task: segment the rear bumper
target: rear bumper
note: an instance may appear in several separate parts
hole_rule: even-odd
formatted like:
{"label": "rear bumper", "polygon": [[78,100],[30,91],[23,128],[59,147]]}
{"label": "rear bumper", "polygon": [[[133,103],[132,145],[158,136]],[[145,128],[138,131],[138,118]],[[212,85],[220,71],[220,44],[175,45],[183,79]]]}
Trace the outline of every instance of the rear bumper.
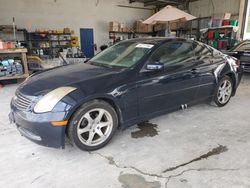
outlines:
{"label": "rear bumper", "polygon": [[244,72],[250,72],[250,63],[246,62],[241,62],[241,66]]}
{"label": "rear bumper", "polygon": [[18,130],[21,134],[22,135],[32,141],[40,145],[56,148],[60,148],[60,147],[64,148],[65,144],[65,126],[52,126],[51,121],[51,117],[57,117],[55,121],[60,121],[60,116],[62,117],[61,120],[63,120],[64,116],[65,113],[60,113],[56,114],[54,113],[48,114],[50,113],[42,114],[35,114],[32,112],[24,112],[16,110],[12,105],[11,107],[11,111],[9,115],[9,118],[11,122],[15,123],[16,126]]}

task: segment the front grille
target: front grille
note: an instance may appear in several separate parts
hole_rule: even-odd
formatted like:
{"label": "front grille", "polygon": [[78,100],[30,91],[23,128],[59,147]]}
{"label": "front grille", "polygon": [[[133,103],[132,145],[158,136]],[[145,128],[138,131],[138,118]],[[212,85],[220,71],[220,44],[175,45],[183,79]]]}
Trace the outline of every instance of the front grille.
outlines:
{"label": "front grille", "polygon": [[22,110],[28,110],[29,107],[32,101],[31,99],[19,93],[16,93],[15,98],[14,96],[14,101],[13,101],[15,106],[16,106],[17,109]]}

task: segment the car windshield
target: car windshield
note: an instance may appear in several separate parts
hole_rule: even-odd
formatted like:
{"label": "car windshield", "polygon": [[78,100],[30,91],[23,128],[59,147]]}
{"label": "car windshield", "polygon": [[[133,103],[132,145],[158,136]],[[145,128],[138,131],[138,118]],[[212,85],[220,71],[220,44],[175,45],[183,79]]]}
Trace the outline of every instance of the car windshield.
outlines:
{"label": "car windshield", "polygon": [[148,53],[153,46],[152,44],[139,43],[134,41],[124,41],[126,42],[121,42],[101,52],[91,59],[90,59],[89,63],[102,66],[113,67],[128,68],[134,65],[147,53]]}

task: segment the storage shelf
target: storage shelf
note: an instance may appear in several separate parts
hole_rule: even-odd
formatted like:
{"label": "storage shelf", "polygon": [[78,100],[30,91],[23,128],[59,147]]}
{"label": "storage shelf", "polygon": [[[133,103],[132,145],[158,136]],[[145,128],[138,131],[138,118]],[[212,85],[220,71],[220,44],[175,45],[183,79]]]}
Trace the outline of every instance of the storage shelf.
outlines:
{"label": "storage shelf", "polygon": [[71,33],[55,33],[41,32],[30,32],[30,34],[39,34],[37,35],[41,34],[52,35],[71,35]]}
{"label": "storage shelf", "polygon": [[155,32],[135,32],[129,31],[131,32],[116,31],[109,31],[109,33],[113,33],[122,34],[152,34]]}
{"label": "storage shelf", "polygon": [[[31,32],[27,34],[28,42],[29,40],[28,47],[29,50],[28,50],[31,55],[33,55],[41,57],[40,51],[38,54],[32,53],[35,52],[31,50],[34,50],[39,49],[46,50],[46,54],[52,58],[57,57],[58,57],[58,53],[56,49],[63,48],[68,48],[70,47],[71,37],[71,33],[58,33],[40,32]],[[46,42],[50,46],[46,47],[41,47],[39,46],[44,46],[43,44]],[[41,36],[39,38],[39,35],[45,35],[46,36],[41,37]]]}
{"label": "storage shelf", "polygon": [[13,53],[27,53],[27,49],[25,47],[24,49],[20,48],[21,49],[2,49],[0,50],[0,54]]}
{"label": "storage shelf", "polygon": [[23,49],[8,49],[0,50],[0,55],[11,54],[18,54],[20,56],[21,62],[23,66],[23,73],[25,74],[19,75],[6,76],[2,76],[1,75],[0,80],[7,80],[16,79],[25,78],[29,76],[27,61],[26,52],[27,54],[27,49],[25,48]]}
{"label": "storage shelf", "polygon": [[70,41],[72,40],[50,40],[53,42],[65,42]]}
{"label": "storage shelf", "polygon": [[0,77],[0,81],[3,80],[17,79],[26,78],[30,75],[28,74],[21,74],[23,75],[18,75],[8,76],[4,76]]}

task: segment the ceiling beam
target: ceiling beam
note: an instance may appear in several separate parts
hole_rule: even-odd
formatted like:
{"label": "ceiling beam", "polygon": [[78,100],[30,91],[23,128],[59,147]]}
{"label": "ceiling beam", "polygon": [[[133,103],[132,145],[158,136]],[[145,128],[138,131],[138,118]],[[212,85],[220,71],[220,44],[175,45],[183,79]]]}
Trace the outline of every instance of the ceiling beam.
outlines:
{"label": "ceiling beam", "polygon": [[150,6],[155,5],[155,6],[170,5],[177,5],[181,4],[181,3],[177,1],[165,0],[160,0],[152,1],[154,0],[150,0],[148,1],[144,1],[144,6]]}

